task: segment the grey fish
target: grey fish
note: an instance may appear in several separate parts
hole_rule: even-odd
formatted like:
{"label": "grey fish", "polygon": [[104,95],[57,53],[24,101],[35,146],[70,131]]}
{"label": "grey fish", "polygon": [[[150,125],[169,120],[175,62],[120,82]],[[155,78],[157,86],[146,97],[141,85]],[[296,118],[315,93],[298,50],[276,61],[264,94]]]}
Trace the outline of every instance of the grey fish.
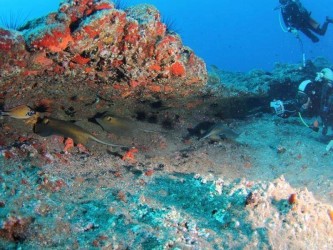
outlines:
{"label": "grey fish", "polygon": [[201,140],[208,138],[209,138],[213,140],[219,140],[222,138],[235,139],[241,134],[237,132],[230,128],[226,125],[222,123],[218,123],[214,125],[205,133],[204,133],[200,139]]}
{"label": "grey fish", "polygon": [[140,123],[134,120],[128,118],[120,117],[106,113],[106,114],[101,117],[95,119],[100,126],[106,131],[118,135],[133,135],[134,132],[138,130],[149,133],[160,133],[163,131],[157,131],[144,129],[140,128]]}
{"label": "grey fish", "polygon": [[117,117],[113,115],[107,114],[106,114],[99,118],[94,118],[97,122],[105,131],[119,135],[123,135],[123,134],[127,135],[131,135],[136,128],[137,130],[137,128],[133,120],[126,118]]}
{"label": "grey fish", "polygon": [[115,144],[101,140],[97,138],[83,128],[71,122],[67,121],[59,120],[57,119],[44,117],[44,118],[40,120],[35,124],[34,128],[34,132],[39,135],[45,137],[52,135],[58,135],[71,138],[77,144],[81,144],[86,145],[91,140],[95,141],[102,144],[110,146],[123,147],[127,146],[119,145]]}

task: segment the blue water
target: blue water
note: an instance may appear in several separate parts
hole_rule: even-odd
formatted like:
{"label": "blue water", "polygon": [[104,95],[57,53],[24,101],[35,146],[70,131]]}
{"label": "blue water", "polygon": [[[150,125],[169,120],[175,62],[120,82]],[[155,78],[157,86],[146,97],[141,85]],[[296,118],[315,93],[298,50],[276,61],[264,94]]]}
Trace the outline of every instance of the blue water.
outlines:
{"label": "blue water", "polygon": [[[278,5],[278,0],[270,1],[261,0],[257,1],[243,0],[234,1],[228,0],[210,0],[200,1],[196,0],[190,1],[180,0],[176,1],[154,0],[125,0],[129,6],[141,3],[149,3],[155,5],[167,19],[174,19],[176,30],[180,33],[184,44],[190,47],[201,57],[205,60],[208,65],[213,64],[222,69],[234,71],[246,71],[256,68],[271,70],[276,62],[291,63],[301,62],[302,55],[299,43],[292,34],[283,32],[280,27],[279,20],[279,11],[272,10]],[[57,10],[60,0],[32,0],[28,1],[16,0],[0,0],[2,11],[16,9],[29,11],[32,18],[47,14],[48,12]],[[333,62],[333,25],[330,25],[325,37],[320,37],[320,43],[314,44],[301,34],[306,59],[312,59],[322,55]],[[316,1],[302,0],[303,5],[312,12],[312,16],[321,24],[327,15],[333,16],[333,0],[320,0]]]}

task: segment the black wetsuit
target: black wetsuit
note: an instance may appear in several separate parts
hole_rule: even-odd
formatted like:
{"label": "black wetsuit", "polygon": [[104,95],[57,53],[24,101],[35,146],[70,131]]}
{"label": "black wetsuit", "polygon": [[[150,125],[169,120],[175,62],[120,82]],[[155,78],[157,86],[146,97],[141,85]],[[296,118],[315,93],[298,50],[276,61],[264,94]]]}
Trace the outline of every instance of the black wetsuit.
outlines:
{"label": "black wetsuit", "polygon": [[[322,87],[323,86],[322,82],[314,81],[310,81],[312,82],[308,83],[304,92],[306,95],[306,100],[299,100],[298,95],[298,93],[295,99],[288,100],[283,102],[284,106],[284,108],[288,111],[280,115],[280,117],[285,118],[296,115],[299,112],[307,116],[317,116],[320,114],[321,100],[322,94],[323,96]],[[311,101],[309,106],[305,109],[304,110],[302,106],[307,102],[307,98],[310,98]]]}
{"label": "black wetsuit", "polygon": [[323,124],[323,128],[322,132],[325,136],[327,133],[327,129],[328,125],[332,125],[333,119],[333,87],[330,86],[326,83],[325,83],[322,89],[320,107],[320,114]]}
{"label": "black wetsuit", "polygon": [[319,35],[324,35],[330,22],[329,20],[326,20],[322,26],[322,27],[313,19],[311,17],[311,13],[306,10],[301,4],[298,0],[289,0],[287,3],[281,6],[281,11],[283,19],[285,24],[289,29],[293,28],[299,30],[312,40],[312,42],[318,42],[320,39],[311,32],[312,31]]}

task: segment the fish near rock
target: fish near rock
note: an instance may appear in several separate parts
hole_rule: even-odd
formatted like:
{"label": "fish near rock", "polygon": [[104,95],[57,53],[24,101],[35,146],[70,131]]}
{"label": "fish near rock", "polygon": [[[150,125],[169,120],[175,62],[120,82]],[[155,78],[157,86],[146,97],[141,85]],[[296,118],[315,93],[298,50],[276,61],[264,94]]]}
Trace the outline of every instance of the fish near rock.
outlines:
{"label": "fish near rock", "polygon": [[21,105],[16,107],[15,107],[7,111],[0,111],[0,115],[3,116],[9,116],[16,119],[28,119],[32,117],[37,114],[37,112],[33,110],[33,109],[26,105]]}
{"label": "fish near rock", "polygon": [[97,118],[95,118],[96,121],[105,131],[119,135],[125,134],[128,135],[132,135],[133,131],[137,129],[137,126],[136,126],[134,121],[130,119],[126,118],[118,117],[110,114],[106,114],[101,117]]}
{"label": "fish near rock", "polygon": [[214,125],[203,134],[200,139],[201,140],[208,138],[212,139],[213,140],[219,140],[224,138],[231,139],[236,139],[240,134],[222,123],[218,123]]}
{"label": "fish near rock", "polygon": [[110,146],[121,147],[125,147],[127,146],[119,145],[115,144],[98,139],[89,132],[83,128],[71,122],[67,121],[60,120],[48,117],[44,117],[44,118],[39,120],[34,126],[34,132],[39,135],[45,137],[53,135],[57,135],[70,138],[77,144],[81,144],[86,146],[90,140],[106,145]]}
{"label": "fish near rock", "polygon": [[149,133],[162,133],[163,131],[148,130],[146,129],[141,128],[142,124],[140,124],[140,122],[127,118],[115,116],[107,113],[101,116],[102,117],[95,118],[96,122],[107,132],[123,136],[129,136],[134,135],[135,131],[139,131]]}

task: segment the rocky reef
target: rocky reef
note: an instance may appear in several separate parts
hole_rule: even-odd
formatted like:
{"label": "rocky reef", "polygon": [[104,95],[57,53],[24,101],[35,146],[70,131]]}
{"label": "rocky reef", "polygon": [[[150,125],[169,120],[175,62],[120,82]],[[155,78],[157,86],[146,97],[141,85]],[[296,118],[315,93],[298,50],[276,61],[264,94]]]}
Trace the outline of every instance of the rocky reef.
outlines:
{"label": "rocky reef", "polygon": [[[306,79],[313,79],[319,70],[333,65],[323,59],[316,59],[303,67],[299,64],[277,64],[272,72],[254,70],[246,73],[230,72],[211,66],[208,74],[204,62],[189,48],[184,46],[179,36],[167,28],[155,7],[148,5],[140,5],[122,10],[116,9],[112,2],[104,0],[63,0],[57,12],[28,22],[17,30],[0,29],[0,210],[0,249],[249,249],[333,249],[333,225],[331,153],[325,150],[325,145],[320,137],[294,117],[283,119],[269,115],[269,100],[293,98],[300,82]],[[204,134],[215,124],[223,124],[226,132],[235,131],[236,137],[204,138]],[[80,145],[79,135],[92,140],[86,145]],[[49,124],[52,119],[60,121],[64,129]],[[98,124],[100,118],[111,118],[106,125]],[[36,130],[36,124],[45,126],[43,131]],[[125,146],[114,147],[103,141]],[[74,128],[80,133],[67,133]],[[312,121],[304,117],[308,125]]]}
{"label": "rocky reef", "polygon": [[208,68],[209,73],[208,82],[204,89],[205,94],[210,97],[216,111],[215,116],[223,118],[243,118],[253,111],[257,112],[260,110],[263,112],[269,112],[269,102],[275,99],[289,100],[295,98],[299,84],[303,81],[309,79],[314,80],[317,72],[319,72],[324,68],[329,68],[333,65],[323,57],[319,57],[306,63],[305,67],[300,64],[276,63],[272,71],[267,71],[259,69],[254,69],[248,72],[231,72],[220,69],[213,65]]}
{"label": "rocky reef", "polygon": [[13,30],[0,29],[0,73],[2,80],[0,85],[3,93],[12,91],[12,88],[19,89],[26,94],[36,85],[36,81],[57,82],[59,89],[71,83],[82,88],[95,88],[97,84],[108,97],[146,97],[151,95],[164,96],[185,96],[195,93],[206,83],[207,75],[205,64],[191,49],[183,45],[180,37],[176,33],[170,32],[162,21],[159,11],[152,5],[143,4],[129,8],[124,11],[115,8],[112,2],[105,0],[66,0],[61,3],[57,12],[48,15],[28,22],[17,31]]}

